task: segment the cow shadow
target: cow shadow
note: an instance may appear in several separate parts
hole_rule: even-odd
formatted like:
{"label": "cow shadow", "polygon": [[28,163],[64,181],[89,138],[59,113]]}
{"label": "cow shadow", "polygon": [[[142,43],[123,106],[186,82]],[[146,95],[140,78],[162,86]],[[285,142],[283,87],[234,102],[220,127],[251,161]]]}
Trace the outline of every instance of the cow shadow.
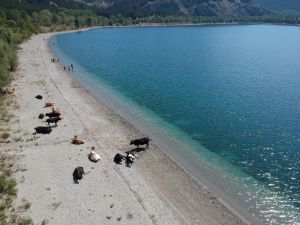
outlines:
{"label": "cow shadow", "polygon": [[79,179],[77,179],[73,174],[73,183],[75,184],[79,184]]}
{"label": "cow shadow", "polygon": [[129,168],[131,168],[131,164],[132,165],[126,158],[125,161],[125,166]]}
{"label": "cow shadow", "polygon": [[142,148],[139,147],[132,149],[128,151],[126,151],[126,154],[133,154],[134,155],[136,153],[142,152],[148,150],[146,148]]}

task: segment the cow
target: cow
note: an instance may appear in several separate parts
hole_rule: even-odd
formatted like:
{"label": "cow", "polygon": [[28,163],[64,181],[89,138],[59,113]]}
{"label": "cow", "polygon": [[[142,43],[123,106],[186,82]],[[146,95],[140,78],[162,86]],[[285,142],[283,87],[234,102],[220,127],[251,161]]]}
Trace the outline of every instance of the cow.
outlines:
{"label": "cow", "polygon": [[122,164],[122,160],[126,158],[126,157],[118,153],[115,155],[115,156],[113,161],[117,164]]}
{"label": "cow", "polygon": [[38,117],[39,119],[43,119],[45,116],[45,114],[44,113],[40,113]]}
{"label": "cow", "polygon": [[59,117],[52,117],[54,118],[50,118],[46,119],[46,121],[48,124],[49,127],[50,125],[50,123],[55,123],[55,126],[57,126],[57,122],[62,119]]}
{"label": "cow", "polygon": [[46,113],[45,115],[50,118],[57,117],[61,116],[60,115],[60,113],[49,112],[51,113]]}
{"label": "cow", "polygon": [[81,180],[85,174],[83,167],[76,167],[73,173],[73,179],[75,183],[79,183],[78,180]]}
{"label": "cow", "polygon": [[96,147],[92,147],[91,150],[91,152],[88,157],[90,161],[95,162],[97,162],[101,159],[99,154],[96,153],[95,148]]}
{"label": "cow", "polygon": [[59,108],[56,108],[52,107],[52,113],[54,113],[60,115],[60,116],[64,114],[63,113]]}
{"label": "cow", "polygon": [[36,132],[34,133],[46,134],[50,134],[52,132],[52,128],[51,127],[47,127],[39,126],[40,127],[36,127],[34,128]]}
{"label": "cow", "polygon": [[150,148],[149,147],[149,141],[150,141],[152,140],[147,137],[142,138],[133,140],[131,140],[130,145],[134,145],[138,147],[136,148],[139,148],[139,145],[146,145],[145,148],[146,149]]}
{"label": "cow", "polygon": [[45,104],[45,107],[51,107],[55,104],[53,102],[49,101],[48,100]]}
{"label": "cow", "polygon": [[36,95],[35,98],[40,100],[44,98],[43,97],[42,95]]}
{"label": "cow", "polygon": [[135,156],[129,153],[127,153],[127,155],[125,159],[127,159],[125,161],[127,166],[129,167],[133,164],[135,157]]}
{"label": "cow", "polygon": [[72,143],[78,145],[83,144],[86,142],[84,140],[79,137],[80,136],[75,135],[72,141]]}
{"label": "cow", "polygon": [[14,94],[16,90],[15,88],[7,88],[5,91],[6,94]]}

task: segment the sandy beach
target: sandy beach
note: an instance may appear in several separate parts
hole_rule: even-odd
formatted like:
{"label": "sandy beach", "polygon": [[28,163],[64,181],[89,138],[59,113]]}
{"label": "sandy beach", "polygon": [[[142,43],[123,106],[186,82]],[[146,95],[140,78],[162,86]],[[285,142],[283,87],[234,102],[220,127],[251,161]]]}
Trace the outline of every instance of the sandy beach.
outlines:
{"label": "sandy beach", "polygon": [[[71,72],[64,71],[60,64],[51,62],[52,54],[48,46],[48,40],[54,33],[47,33],[34,36],[29,40],[23,43],[19,52],[19,68],[15,75],[15,79],[11,86],[16,87],[15,104],[9,108],[13,116],[11,120],[11,129],[13,134],[10,138],[12,142],[2,147],[19,156],[18,165],[25,169],[17,174],[18,190],[18,200],[27,199],[32,205],[25,215],[31,217],[35,224],[41,224],[44,220],[51,224],[70,224],[74,225],[91,224],[152,224],[173,225],[177,224],[206,225],[230,225],[247,224],[244,220],[226,207],[214,197],[210,190],[200,185],[169,157],[161,151],[157,143],[151,142],[149,150],[140,152],[136,154],[137,159],[130,168],[123,165],[117,165],[112,161],[116,153],[124,154],[134,148],[129,145],[130,140],[147,135],[140,132],[132,125],[114,112],[85,89],[73,78]],[[51,108],[44,108],[44,103],[49,100],[64,112],[63,118],[53,130],[51,134],[45,135],[41,134],[33,135],[35,127],[47,124],[38,119],[39,113],[50,112]],[[87,174],[77,185],[73,181],[72,176],[73,170],[78,166],[82,166]],[[91,146],[95,146],[97,152],[102,157],[99,163],[93,163],[89,161],[87,156],[90,151]],[[73,145],[71,141],[74,135],[79,135],[87,142],[82,145]],[[40,93],[43,97],[40,101],[34,97]]]}

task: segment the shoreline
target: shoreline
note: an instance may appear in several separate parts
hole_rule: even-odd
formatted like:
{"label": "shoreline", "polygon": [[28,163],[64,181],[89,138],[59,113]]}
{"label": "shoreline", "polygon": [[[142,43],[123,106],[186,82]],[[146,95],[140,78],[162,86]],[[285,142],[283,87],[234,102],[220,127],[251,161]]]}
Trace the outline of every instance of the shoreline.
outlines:
{"label": "shoreline", "polygon": [[177,27],[184,26],[182,27],[197,26],[208,26],[229,25],[264,25],[285,26],[295,26],[299,28],[300,24],[279,23],[270,23],[260,22],[262,23],[256,22],[258,23],[250,22],[243,22],[245,23],[237,22],[233,22],[231,23],[146,23],[127,25],[119,25],[121,26],[111,25],[99,26],[85,27],[77,29],[65,30],[61,31],[57,31],[49,32],[54,35],[58,34],[71,33],[78,32],[87,31],[95,29],[108,28],[141,28],[146,27],[144,28],[151,27]]}
{"label": "shoreline", "polygon": [[[115,182],[109,181],[111,185],[122,186],[123,188],[118,187],[116,192],[121,191],[128,194],[127,198],[123,196],[118,199],[124,205],[129,200],[136,203],[136,207],[139,217],[134,219],[133,224],[140,224],[141,220],[145,224],[244,224],[248,222],[231,210],[220,199],[216,199],[206,187],[200,185],[175,162],[159,149],[156,143],[152,144],[149,151],[138,154],[138,159],[132,168],[121,167],[113,165],[112,158],[115,153],[130,150],[128,145],[129,139],[142,134],[132,125],[114,112],[95,97],[58,64],[50,63],[51,53],[45,40],[56,33],[35,35],[21,46],[26,50],[21,50],[21,66],[18,74],[26,73],[24,77],[18,76],[12,85],[28,84],[23,90],[17,90],[17,101],[20,105],[20,111],[16,115],[20,120],[19,125],[24,129],[32,129],[32,123],[36,123],[37,119],[32,117],[32,111],[42,110],[41,105],[44,101],[38,103],[32,100],[33,96],[30,92],[39,90],[50,96],[45,101],[49,98],[54,98],[58,105],[70,118],[63,118],[63,128],[59,125],[49,137],[40,136],[36,146],[43,146],[45,151],[53,149],[54,153],[47,153],[50,158],[61,157],[60,153],[55,152],[54,148],[63,148],[63,153],[70,156],[69,150],[73,149],[78,154],[78,147],[70,145],[69,140],[73,134],[65,132],[64,128],[70,132],[75,131],[85,138],[90,145],[95,144],[104,161],[95,166],[104,178],[108,175],[114,177]],[[40,214],[39,204],[43,205],[36,196],[42,194],[28,191],[33,186],[37,186],[43,178],[37,175],[34,169],[45,164],[36,162],[29,166],[35,159],[34,153],[29,149],[22,147],[22,152],[25,156],[25,162],[28,167],[28,171],[24,172],[25,182],[18,185],[20,192],[32,202],[32,207],[29,212],[35,222],[40,220]],[[36,61],[40,63],[38,73],[34,73],[35,65],[24,66],[24,55],[25,51],[33,57],[37,55]],[[93,182],[85,186],[85,181],[90,179],[91,174],[96,172],[92,168],[90,173],[84,178],[84,182],[75,188],[86,192],[88,187],[96,191],[101,187],[93,187]],[[63,215],[56,215],[50,222],[69,223],[80,224],[79,220],[66,220]],[[69,205],[74,199],[63,199],[67,202],[63,210],[68,214],[78,211],[78,206],[71,210]],[[75,161],[87,165],[87,167],[91,166],[86,157],[82,156],[80,152]],[[22,115],[23,109],[28,109],[28,103],[32,108],[25,119]],[[36,81],[37,75],[47,83],[42,87]],[[58,176],[60,182],[64,181],[69,174],[64,173]],[[57,193],[64,193],[68,197],[68,192],[63,191],[56,183]],[[74,185],[67,183],[68,191],[74,191]],[[101,163],[112,170],[104,172]],[[82,205],[87,199],[83,196],[79,195]],[[159,161],[161,165],[152,166],[152,161]],[[55,183],[53,175],[49,174],[51,182]],[[107,219],[103,218],[102,224],[109,224]],[[62,82],[60,73],[64,73],[65,78]],[[61,169],[67,166],[63,159]],[[96,224],[93,217],[89,224]],[[41,71],[48,71],[48,75],[43,75]],[[86,120],[86,112],[88,113],[90,121]],[[103,189],[107,191],[112,188],[109,186]],[[50,215],[49,209],[43,214]],[[99,132],[103,138],[98,140]],[[99,128],[104,128],[104,131],[98,131]],[[35,47],[31,52],[29,47]],[[111,140],[113,134],[116,140]],[[137,178],[132,181],[131,176]],[[171,175],[170,180],[166,178]],[[35,45],[40,42],[40,46]],[[64,123],[66,119],[68,123]]]}

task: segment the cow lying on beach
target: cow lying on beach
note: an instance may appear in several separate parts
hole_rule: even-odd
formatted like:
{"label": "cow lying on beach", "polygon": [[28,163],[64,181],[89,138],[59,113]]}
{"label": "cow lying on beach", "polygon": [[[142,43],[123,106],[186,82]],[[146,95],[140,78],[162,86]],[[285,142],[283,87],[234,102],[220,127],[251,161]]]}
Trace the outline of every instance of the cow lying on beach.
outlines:
{"label": "cow lying on beach", "polygon": [[84,140],[79,137],[80,136],[75,135],[72,141],[72,143],[78,145],[83,144],[86,142]]}
{"label": "cow lying on beach", "polygon": [[55,104],[53,102],[49,101],[48,100],[45,104],[45,107],[51,107]]}
{"label": "cow lying on beach", "polygon": [[45,116],[45,114],[44,113],[40,113],[38,117],[39,119],[43,119]]}
{"label": "cow lying on beach", "polygon": [[95,162],[97,162],[101,159],[99,154],[96,153],[95,148],[96,147],[92,147],[91,150],[91,152],[88,157],[90,161]]}
{"label": "cow lying on beach", "polygon": [[138,147],[136,148],[139,148],[139,145],[146,145],[145,148],[145,149],[149,148],[149,141],[150,141],[152,140],[146,137],[142,138],[133,140],[131,140],[130,145],[134,145]]}
{"label": "cow lying on beach", "polygon": [[79,183],[78,180],[81,180],[85,174],[83,167],[79,167],[75,168],[75,169],[73,173],[73,179],[75,183]]}
{"label": "cow lying on beach", "polygon": [[35,98],[40,100],[44,98],[43,97],[42,95],[36,95],[36,97]]}
{"label": "cow lying on beach", "polygon": [[127,166],[129,167],[133,164],[135,157],[136,156],[131,155],[133,154],[128,153],[125,159],[127,159],[125,161]]}
{"label": "cow lying on beach", "polygon": [[117,164],[122,164],[122,160],[126,158],[126,157],[118,153],[115,155],[115,156],[113,161]]}
{"label": "cow lying on beach", "polygon": [[8,94],[14,94],[16,90],[15,88],[6,88],[5,93]]}
{"label": "cow lying on beach", "polygon": [[63,112],[58,108],[56,108],[52,107],[52,113],[57,114],[61,116],[63,115]]}
{"label": "cow lying on beach", "polygon": [[52,132],[52,128],[48,127],[38,126],[40,127],[36,127],[34,128],[36,132],[34,133],[46,134],[50,134]]}
{"label": "cow lying on beach", "polygon": [[54,118],[50,118],[46,119],[46,121],[48,124],[49,127],[50,125],[50,123],[55,123],[55,126],[57,126],[57,122],[62,119],[59,117],[52,117]]}

